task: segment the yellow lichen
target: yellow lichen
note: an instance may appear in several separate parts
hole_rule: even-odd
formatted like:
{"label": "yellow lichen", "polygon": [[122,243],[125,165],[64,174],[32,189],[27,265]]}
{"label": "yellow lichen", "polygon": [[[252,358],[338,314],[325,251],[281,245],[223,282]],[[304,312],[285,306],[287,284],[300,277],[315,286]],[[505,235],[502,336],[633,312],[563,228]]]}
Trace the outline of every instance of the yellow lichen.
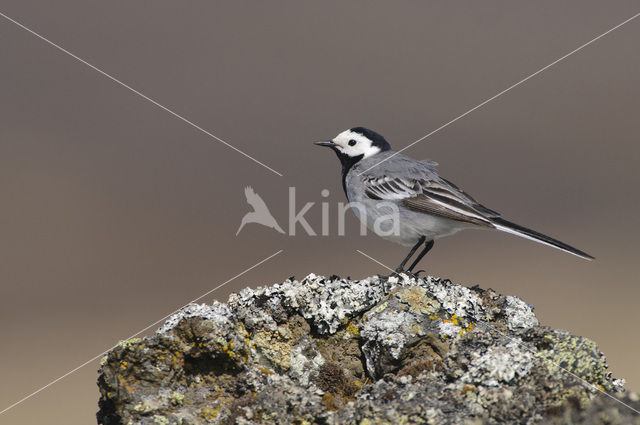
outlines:
{"label": "yellow lichen", "polygon": [[133,346],[142,342],[142,338],[133,338],[126,340],[122,340],[118,342],[118,346],[121,348],[125,349],[129,349]]}
{"label": "yellow lichen", "polygon": [[338,409],[335,405],[335,397],[332,393],[326,392],[322,397],[322,401],[326,410],[333,411]]}
{"label": "yellow lichen", "polygon": [[436,300],[428,295],[426,289],[419,287],[410,287],[412,288],[405,289],[399,292],[395,295],[400,301],[408,305],[410,311],[419,314],[427,315],[428,314],[432,314],[438,311],[440,307],[440,303]]}
{"label": "yellow lichen", "polygon": [[349,323],[349,324],[346,329],[347,332],[350,336],[355,337],[359,337],[360,333],[360,331],[358,327],[352,323]]}
{"label": "yellow lichen", "polygon": [[166,417],[158,415],[154,415],[153,419],[154,421],[154,423],[161,425],[167,425],[170,423],[168,419]]}
{"label": "yellow lichen", "polygon": [[207,408],[203,408],[200,412],[199,416],[203,419],[207,421],[213,421],[217,417],[219,413],[219,409]]}
{"label": "yellow lichen", "polygon": [[473,322],[469,322],[469,324],[465,327],[461,327],[460,332],[459,330],[460,335],[464,335],[465,333],[469,332],[473,329],[475,325]]}
{"label": "yellow lichen", "polygon": [[271,332],[264,330],[259,330],[254,335],[253,340],[257,350],[261,352],[267,359],[281,371],[287,371],[291,366],[291,343],[288,338],[284,337],[279,332]]}
{"label": "yellow lichen", "polygon": [[387,305],[388,307],[388,302],[385,302],[376,307],[374,311],[375,313],[379,313],[386,309]]}
{"label": "yellow lichen", "polygon": [[170,395],[170,400],[173,405],[182,405],[184,400],[184,395],[180,393],[175,392]]}
{"label": "yellow lichen", "polygon": [[260,367],[258,367],[258,369],[262,374],[266,375],[270,375],[274,374],[274,372],[268,369]]}
{"label": "yellow lichen", "polygon": [[458,316],[454,314],[455,315],[452,315],[450,319],[446,319],[442,322],[447,323],[451,323],[457,326],[459,326],[459,323]]}

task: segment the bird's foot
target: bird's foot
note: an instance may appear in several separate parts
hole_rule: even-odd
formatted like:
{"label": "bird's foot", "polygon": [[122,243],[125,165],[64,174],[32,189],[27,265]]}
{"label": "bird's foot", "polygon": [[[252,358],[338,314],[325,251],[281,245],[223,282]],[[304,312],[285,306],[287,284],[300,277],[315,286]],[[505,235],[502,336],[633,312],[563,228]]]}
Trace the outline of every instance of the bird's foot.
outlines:
{"label": "bird's foot", "polygon": [[401,281],[407,278],[411,278],[416,276],[411,272],[411,271],[403,269],[396,269],[395,271],[390,274],[387,278],[395,277]]}
{"label": "bird's foot", "polygon": [[421,273],[425,273],[425,270],[419,270],[415,272],[408,270],[406,270],[402,272],[402,273],[410,278],[417,279],[415,280],[420,279],[420,275]]}
{"label": "bird's foot", "polygon": [[400,267],[398,267],[392,272],[390,274],[386,276],[387,278],[388,279],[392,277],[396,277],[400,279],[402,279],[402,275],[405,274],[405,276],[408,272],[402,268]]}
{"label": "bird's foot", "polygon": [[383,291],[386,293],[390,293],[392,286],[389,281],[390,278],[395,277],[402,281],[406,277],[416,279],[420,279],[420,274],[425,272],[425,270],[419,270],[415,272],[398,267],[393,272],[388,275],[380,275],[383,281]]}
{"label": "bird's foot", "polygon": [[406,271],[400,268],[396,268],[394,271],[387,275],[379,275],[381,279],[382,283],[382,288],[385,294],[389,294],[395,283],[390,282],[390,278],[395,278],[399,280],[403,280],[404,279],[402,275],[406,273]]}

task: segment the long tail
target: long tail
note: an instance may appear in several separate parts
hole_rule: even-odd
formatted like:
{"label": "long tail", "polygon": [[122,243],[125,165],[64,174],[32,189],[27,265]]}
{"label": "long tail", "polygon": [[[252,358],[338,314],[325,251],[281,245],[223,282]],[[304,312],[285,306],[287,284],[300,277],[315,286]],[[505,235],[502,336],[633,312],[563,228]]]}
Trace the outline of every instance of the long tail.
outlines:
{"label": "long tail", "polygon": [[491,220],[496,229],[506,232],[556,248],[568,253],[572,254],[587,260],[593,260],[594,257],[586,253],[560,241],[535,231],[498,217]]}

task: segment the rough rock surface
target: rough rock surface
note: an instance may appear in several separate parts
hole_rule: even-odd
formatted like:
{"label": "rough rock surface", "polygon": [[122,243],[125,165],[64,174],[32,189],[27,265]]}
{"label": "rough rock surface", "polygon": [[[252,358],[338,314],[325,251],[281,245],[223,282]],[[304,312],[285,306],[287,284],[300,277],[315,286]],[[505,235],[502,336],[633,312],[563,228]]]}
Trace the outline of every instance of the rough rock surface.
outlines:
{"label": "rough rock surface", "polygon": [[227,303],[190,305],[171,317],[152,337],[125,341],[103,358],[98,381],[100,392],[98,419],[99,424],[354,424],[489,424],[536,423],[607,424],[640,423],[639,415],[602,393],[611,394],[640,411],[637,394],[621,394],[623,380],[612,380],[604,356],[592,340],[539,325],[531,306],[516,297],[499,295],[491,289],[470,288],[433,278],[416,279],[408,276],[354,280],[311,275],[300,281],[292,279],[272,286],[244,290],[231,296]]}

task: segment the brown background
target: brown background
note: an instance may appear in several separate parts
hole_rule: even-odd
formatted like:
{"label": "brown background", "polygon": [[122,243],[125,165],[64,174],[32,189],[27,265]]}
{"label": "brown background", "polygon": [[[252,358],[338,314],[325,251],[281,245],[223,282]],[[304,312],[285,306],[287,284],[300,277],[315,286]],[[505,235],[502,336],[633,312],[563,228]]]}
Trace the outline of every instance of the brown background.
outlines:
{"label": "brown background", "polygon": [[[298,202],[321,201],[320,190],[329,188],[332,213],[343,198],[335,156],[310,144],[358,124],[376,129],[399,149],[639,11],[637,1],[351,2],[283,2],[279,3],[61,0],[53,1],[1,0],[0,10],[285,174],[278,177],[0,17],[0,410],[281,248],[285,252],[213,294],[222,301],[232,291],[313,273],[365,276],[386,271],[354,250],[359,249],[394,267],[406,249],[373,236],[359,237],[356,218],[349,216],[347,237],[289,237],[253,224],[234,237],[241,218],[247,210],[242,187],[252,184],[284,227],[287,221],[287,186],[297,186]],[[520,296],[534,305],[542,323],[590,337],[600,344],[615,375],[628,378],[628,388],[640,390],[638,323],[638,185],[640,85],[640,20],[634,21],[407,151],[410,156],[438,160],[442,174],[506,217],[569,242],[598,257],[592,264],[549,248],[496,232],[467,232],[440,241],[423,264],[432,274]],[[0,417],[0,424],[93,424],[98,394],[95,384],[98,362],[94,362]],[[308,218],[319,230],[320,208],[317,203]]]}

